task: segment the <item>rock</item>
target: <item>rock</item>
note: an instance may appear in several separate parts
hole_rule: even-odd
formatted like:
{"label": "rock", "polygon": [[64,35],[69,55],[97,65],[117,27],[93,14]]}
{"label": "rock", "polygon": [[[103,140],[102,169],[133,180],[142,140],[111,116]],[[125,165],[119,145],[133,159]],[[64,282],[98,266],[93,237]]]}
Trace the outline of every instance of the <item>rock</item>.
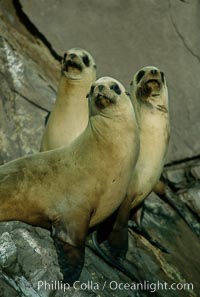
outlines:
{"label": "rock", "polygon": [[167,178],[167,179],[170,183],[174,184],[174,186],[178,189],[184,187],[186,185],[187,181],[185,174],[185,172],[181,167],[180,169],[176,169],[172,170],[174,169],[166,170],[165,173],[165,178]]}
{"label": "rock", "polygon": [[[8,268],[12,265],[8,275],[6,275],[9,279],[10,286],[16,287],[18,291],[22,292],[26,296],[50,296],[48,290],[38,290],[38,281],[51,283],[52,278],[56,281],[61,280],[62,278],[57,261],[57,257],[53,241],[48,231],[40,228],[36,228],[23,223],[11,222],[13,223],[1,223],[1,228],[10,229],[10,231],[2,234],[0,241],[0,247],[4,252],[3,256],[1,252],[1,260],[5,258],[4,253],[6,256],[6,271],[5,268],[5,260],[2,266],[4,274],[8,272]],[[10,245],[8,240],[12,243]],[[7,242],[5,239],[6,236]]]}
{"label": "rock", "polygon": [[[47,114],[48,110],[43,107],[43,102],[48,101],[53,101],[56,95],[52,88],[49,87],[50,82],[44,80],[32,61],[28,61],[10,45],[9,41],[4,37],[0,36],[0,78],[1,76],[0,87],[1,106],[0,113],[0,123],[2,128],[0,134],[1,150],[1,156],[0,163],[28,154],[36,152],[39,150],[40,141],[44,126],[44,119]],[[33,138],[34,133],[36,137]],[[39,103],[40,100],[42,104]]]}
{"label": "rock", "polygon": [[17,252],[16,247],[9,233],[7,232],[5,232],[1,235],[0,240],[0,266],[5,269],[12,265],[16,260],[16,256]]}
{"label": "rock", "polygon": [[166,166],[164,171],[163,174],[163,178],[169,182],[176,190],[180,190],[188,187],[189,184],[193,184],[200,180],[200,167],[199,160],[195,158],[193,158],[195,159],[187,162],[182,162],[178,164],[169,166]]}
{"label": "rock", "polygon": [[191,173],[193,177],[197,180],[199,180],[200,178],[200,164],[196,164],[195,166],[191,168]]}
{"label": "rock", "polygon": [[[158,249],[154,248],[151,250],[156,258],[153,261],[156,268],[155,272],[151,270],[153,266],[148,266],[148,270],[151,275],[146,276],[146,270],[142,265],[142,271],[145,272],[143,276],[146,279],[150,279],[156,276],[157,279],[161,279],[164,272],[164,279],[169,284],[173,282],[180,283],[192,283],[196,289],[199,286],[195,280],[195,274],[199,275],[200,270],[196,261],[199,257],[198,255],[200,248],[200,243],[195,234],[191,232],[191,231],[180,216],[168,205],[157,197],[153,192],[146,200],[145,205],[145,210],[143,220],[143,225],[157,241],[170,250],[170,254],[160,253]],[[187,296],[191,296],[195,295],[195,291],[190,293],[181,291],[180,294]],[[167,291],[164,296],[173,296],[171,291]],[[178,296],[176,291],[174,296]],[[152,212],[152,207],[155,210]],[[146,265],[144,262],[143,265]],[[159,273],[159,269],[161,269]],[[162,293],[160,292],[162,297]]]}
{"label": "rock", "polygon": [[[8,0],[5,4],[9,6],[8,10],[4,6],[2,1],[0,5],[0,28],[1,32],[0,41],[0,109],[0,123],[1,127],[0,134],[1,153],[0,160],[0,164],[24,155],[39,151],[41,137],[44,127],[44,121],[47,114],[52,108],[55,101],[56,93],[56,89],[59,73],[59,64],[51,55],[48,50],[44,45],[39,43],[29,34],[27,30],[25,35],[21,33],[24,29],[15,15],[13,5]],[[7,18],[1,17],[7,15]],[[19,31],[15,30],[19,27]]]}
{"label": "rock", "polygon": [[192,211],[192,212],[196,214],[199,218],[200,220],[200,202],[199,204],[200,198],[200,184],[198,183],[189,188],[184,191],[179,195],[181,199]]}

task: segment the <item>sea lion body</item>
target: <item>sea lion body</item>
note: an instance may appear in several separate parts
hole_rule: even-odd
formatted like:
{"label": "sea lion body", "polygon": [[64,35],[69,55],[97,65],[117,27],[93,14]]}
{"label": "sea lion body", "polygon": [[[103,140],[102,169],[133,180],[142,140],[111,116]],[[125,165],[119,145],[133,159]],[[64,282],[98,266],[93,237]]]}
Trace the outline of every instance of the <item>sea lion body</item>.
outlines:
{"label": "sea lion body", "polygon": [[[87,131],[84,135],[79,137],[69,148],[63,148],[54,150],[50,153],[46,152],[25,157],[11,162],[0,167],[0,178],[1,182],[0,193],[1,200],[0,215],[0,220],[20,220],[31,224],[50,227],[49,223],[53,221],[57,213],[61,214],[66,217],[80,208],[80,214],[86,212],[87,216],[91,215],[90,227],[98,223],[106,217],[118,207],[125,195],[125,188],[129,178],[130,172],[130,167],[127,156],[119,152],[110,158],[108,167],[109,148],[111,154],[113,145],[118,145],[113,141],[112,145],[108,144],[108,151],[105,152],[105,144],[97,140],[93,135],[92,128],[88,127]],[[124,162],[119,169],[118,161],[121,156]],[[110,193],[114,192],[114,197],[121,197],[115,200],[110,199]],[[73,220],[78,220],[78,218],[73,217]],[[123,151],[123,144],[121,148]]]}
{"label": "sea lion body", "polygon": [[89,92],[91,86],[96,79],[96,66],[93,57],[85,50],[78,48],[72,48],[65,53],[62,62],[61,73],[55,105],[49,117],[41,142],[41,151],[51,150],[69,144],[84,131],[88,123],[89,112],[88,109],[88,103],[86,96]]}
{"label": "sea lion body", "polygon": [[137,163],[133,171],[128,190],[128,195],[132,195],[133,199],[131,207],[133,209],[142,203],[158,182],[162,172],[168,147],[170,128],[169,122],[168,101],[168,92],[164,75],[158,68],[151,66],[143,68],[136,73],[133,79],[130,93],[132,102],[136,110],[136,116],[138,120],[140,135],[140,151]]}
{"label": "sea lion body", "polygon": [[[92,237],[96,246],[103,241],[107,241],[106,246],[109,250],[111,255],[116,259],[125,257],[128,247],[128,230],[127,228],[129,219],[136,220],[140,223],[140,218],[138,209],[159,180],[164,164],[169,138],[169,124],[168,101],[168,93],[164,74],[155,67],[150,66],[143,68],[136,73],[131,84],[130,96],[136,115],[140,137],[140,150],[137,162],[132,168],[132,172],[129,185],[128,185],[126,197],[115,214],[100,225],[96,238]],[[113,261],[113,265],[122,271],[120,266]]]}
{"label": "sea lion body", "polygon": [[139,149],[139,139],[138,128],[132,104],[122,85],[114,79],[106,77],[98,80],[93,86],[90,95],[90,116],[87,128],[71,145],[49,151],[27,156],[11,162],[0,167],[0,221],[9,220],[20,220],[31,224],[48,228],[52,228],[53,236],[58,252],[59,261],[66,281],[73,282],[80,274],[84,260],[84,242],[89,228],[97,224],[109,216],[119,207],[125,196],[132,169],[137,160]]}

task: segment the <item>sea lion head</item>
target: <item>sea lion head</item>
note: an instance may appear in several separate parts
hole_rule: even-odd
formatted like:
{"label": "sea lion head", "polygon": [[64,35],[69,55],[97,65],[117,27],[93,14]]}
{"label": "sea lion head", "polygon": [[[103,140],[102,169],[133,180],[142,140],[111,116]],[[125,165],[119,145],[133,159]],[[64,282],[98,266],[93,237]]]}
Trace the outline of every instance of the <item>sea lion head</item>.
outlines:
{"label": "sea lion head", "polygon": [[165,76],[164,73],[157,68],[153,66],[142,67],[139,71],[137,71],[133,78],[130,85],[131,85],[130,91],[131,95],[131,98],[133,105],[140,103],[143,103],[150,106],[151,105],[161,105],[166,107],[168,102],[168,96]]}
{"label": "sea lion head", "polygon": [[124,87],[120,82],[113,78],[109,77],[103,77],[99,79],[91,86],[91,89],[89,94],[88,94],[90,105],[90,113],[93,114],[104,113],[111,109],[112,109],[112,111],[116,109],[116,105],[119,105],[121,101],[126,100],[124,99],[125,97],[129,100],[127,91],[126,91]]}
{"label": "sea lion head", "polygon": [[87,77],[87,78],[91,76],[93,78],[93,82],[96,78],[96,65],[94,60],[90,53],[83,49],[79,48],[73,48],[64,53],[61,63],[61,75],[66,77],[68,79],[75,80],[79,80],[85,78],[83,77]]}

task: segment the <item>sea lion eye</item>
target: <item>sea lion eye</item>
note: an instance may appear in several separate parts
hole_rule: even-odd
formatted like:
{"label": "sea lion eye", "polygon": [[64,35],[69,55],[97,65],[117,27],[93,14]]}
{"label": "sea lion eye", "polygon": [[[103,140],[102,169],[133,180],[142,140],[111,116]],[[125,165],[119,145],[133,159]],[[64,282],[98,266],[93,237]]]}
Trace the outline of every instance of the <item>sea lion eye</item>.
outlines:
{"label": "sea lion eye", "polygon": [[121,90],[119,86],[117,86],[119,85],[115,83],[111,85],[110,89],[114,91],[116,94],[120,95],[121,94]]}
{"label": "sea lion eye", "polygon": [[160,74],[161,72],[161,77],[163,84],[164,82],[164,72],[161,71]]}
{"label": "sea lion eye", "polygon": [[88,67],[90,66],[90,61],[88,56],[86,55],[85,54],[82,58],[83,62],[87,68]]}
{"label": "sea lion eye", "polygon": [[145,73],[146,72],[142,70],[140,71],[139,72],[136,77],[136,79],[137,85],[143,77]]}

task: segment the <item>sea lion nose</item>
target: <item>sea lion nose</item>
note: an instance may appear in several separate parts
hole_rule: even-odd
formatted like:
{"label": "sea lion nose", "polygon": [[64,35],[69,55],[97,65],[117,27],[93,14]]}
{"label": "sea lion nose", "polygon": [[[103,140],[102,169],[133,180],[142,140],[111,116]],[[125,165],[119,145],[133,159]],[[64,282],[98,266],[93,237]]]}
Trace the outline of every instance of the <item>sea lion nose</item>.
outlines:
{"label": "sea lion nose", "polygon": [[151,69],[151,74],[154,75],[155,75],[159,72],[155,69],[153,69],[152,71]]}
{"label": "sea lion nose", "polygon": [[99,85],[98,88],[100,92],[104,89],[104,86],[103,85]]}
{"label": "sea lion nose", "polygon": [[119,85],[115,83],[111,85],[110,89],[114,91],[116,94],[120,95],[121,94],[121,90],[119,86],[117,86]]}

